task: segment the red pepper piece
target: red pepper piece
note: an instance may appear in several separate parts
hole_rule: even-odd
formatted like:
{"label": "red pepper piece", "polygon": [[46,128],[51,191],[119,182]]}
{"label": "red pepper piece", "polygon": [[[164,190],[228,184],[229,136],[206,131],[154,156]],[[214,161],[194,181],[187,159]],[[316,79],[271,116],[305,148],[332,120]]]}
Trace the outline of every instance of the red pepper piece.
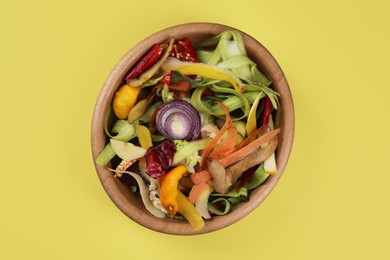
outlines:
{"label": "red pepper piece", "polygon": [[189,92],[190,88],[190,82],[187,81],[185,77],[180,74],[176,73],[172,70],[167,74],[163,76],[163,77],[157,85],[157,88],[161,88],[164,84],[167,84],[170,90],[180,91],[185,92]]}
{"label": "red pepper piece", "polygon": [[165,84],[170,85],[172,84],[172,78],[173,70],[171,70],[169,74],[164,75],[162,79],[160,81]]}
{"label": "red pepper piece", "polygon": [[207,88],[206,89],[202,91],[201,96],[201,101],[205,95],[206,96],[207,96],[215,94],[214,93],[211,89]]}
{"label": "red pepper piece", "polygon": [[199,62],[199,61],[194,48],[190,40],[187,37],[180,40],[175,44],[174,45],[172,50],[171,55],[172,56],[182,61],[195,62]]}
{"label": "red pepper piece", "polygon": [[188,54],[188,61],[195,62],[199,62],[197,55],[193,46],[191,42],[188,38],[185,38],[181,41],[179,41],[179,44],[183,45],[185,49],[186,54]]}
{"label": "red pepper piece", "polygon": [[[175,58],[176,58],[182,61],[198,63],[199,61],[197,55],[193,46],[191,42],[188,38],[183,38],[174,44],[170,55]],[[161,80],[161,82],[166,84],[170,86],[174,83],[177,83],[177,79],[173,81],[173,71],[170,72],[170,73],[164,76]],[[193,75],[188,75],[188,77],[193,79],[197,76]]]}
{"label": "red pepper piece", "polygon": [[154,44],[150,50],[136,63],[136,65],[131,68],[124,78],[124,80],[126,80],[137,79],[140,75],[142,73],[147,70],[151,67],[160,59],[162,52],[163,48],[158,45],[159,44]]}
{"label": "red pepper piece", "polygon": [[266,96],[264,101],[264,105],[263,109],[261,113],[260,122],[260,127],[265,125],[269,123],[270,113],[271,113],[272,103],[269,97],[267,96]]}
{"label": "red pepper piece", "polygon": [[238,184],[235,189],[235,191],[237,191],[239,190],[247,184],[254,174],[256,169],[257,169],[257,166],[255,166],[245,171],[242,176],[239,183]]}
{"label": "red pepper piece", "polygon": [[[185,81],[181,81],[179,82],[170,84],[170,85],[167,84],[170,91],[176,91],[181,92],[188,93],[190,89],[190,83]],[[158,88],[163,88],[164,84],[165,83],[158,82],[156,86]]]}

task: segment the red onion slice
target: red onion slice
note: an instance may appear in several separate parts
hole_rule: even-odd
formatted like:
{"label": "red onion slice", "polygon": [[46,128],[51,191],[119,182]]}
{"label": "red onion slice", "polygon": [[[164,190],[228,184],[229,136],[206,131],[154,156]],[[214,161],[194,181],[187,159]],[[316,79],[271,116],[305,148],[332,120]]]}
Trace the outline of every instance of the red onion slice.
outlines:
{"label": "red onion slice", "polygon": [[198,112],[191,104],[186,101],[182,100],[174,100],[167,103],[162,104],[157,114],[156,121],[158,131],[166,138],[169,140],[185,140],[189,141],[197,139],[200,133],[201,127],[201,123],[200,116]]}

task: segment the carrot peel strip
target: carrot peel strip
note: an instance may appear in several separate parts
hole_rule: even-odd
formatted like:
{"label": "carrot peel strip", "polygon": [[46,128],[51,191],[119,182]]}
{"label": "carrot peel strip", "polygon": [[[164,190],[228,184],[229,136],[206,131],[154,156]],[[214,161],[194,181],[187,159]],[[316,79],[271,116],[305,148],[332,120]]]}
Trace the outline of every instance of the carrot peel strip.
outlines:
{"label": "carrot peel strip", "polygon": [[204,170],[194,173],[191,175],[191,179],[194,184],[198,184],[200,183],[209,181],[211,178],[211,176],[208,170]]}
{"label": "carrot peel strip", "polygon": [[206,160],[211,152],[214,148],[218,142],[219,140],[231,125],[232,123],[229,110],[228,109],[222,102],[218,102],[217,100],[217,104],[220,106],[221,106],[225,113],[225,122],[223,126],[216,135],[210,142],[204,150],[202,154],[202,156],[200,164],[201,169],[204,169],[205,164]]}
{"label": "carrot peel strip", "polygon": [[241,160],[254,151],[259,148],[263,144],[267,142],[272,138],[278,134],[281,130],[282,129],[278,128],[274,130],[273,130],[262,135],[258,138],[249,144],[239,150],[234,152],[227,156],[226,156],[218,161],[225,167],[225,168]]}
{"label": "carrot peel strip", "polygon": [[193,204],[197,201],[199,197],[203,192],[204,191],[209,188],[210,185],[206,182],[201,182],[203,183],[196,184],[192,187],[190,192],[188,196],[189,201]]}
{"label": "carrot peel strip", "polygon": [[241,149],[250,143],[255,139],[256,139],[256,136],[260,135],[266,132],[267,131],[269,126],[268,125],[264,125],[256,130],[250,135],[246,138],[238,145],[231,150],[226,153],[225,156],[226,156],[232,153]]}
{"label": "carrot peel strip", "polygon": [[231,128],[227,129],[227,133],[228,133],[226,137],[222,142],[221,144],[214,148],[212,152],[210,153],[209,157],[213,159],[219,159],[225,156],[225,154],[233,150],[235,144],[235,140],[237,132],[237,129],[234,127],[229,127]]}

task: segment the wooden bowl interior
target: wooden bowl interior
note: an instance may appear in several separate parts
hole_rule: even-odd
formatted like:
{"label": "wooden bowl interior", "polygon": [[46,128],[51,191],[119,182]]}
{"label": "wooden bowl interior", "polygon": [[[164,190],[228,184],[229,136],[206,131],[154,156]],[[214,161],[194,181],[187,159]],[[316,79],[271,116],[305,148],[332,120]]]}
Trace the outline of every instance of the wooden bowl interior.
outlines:
{"label": "wooden bowl interior", "polygon": [[[150,229],[164,233],[182,235],[188,235],[205,233],[215,231],[228,226],[243,218],[261,204],[275,186],[285,169],[292,147],[294,132],[294,111],[292,98],[287,81],[281,69],[276,61],[263,45],[253,38],[242,31],[249,57],[258,64],[260,70],[272,80],[274,89],[280,93],[280,100],[281,108],[279,126],[282,130],[279,136],[279,142],[276,154],[278,172],[277,176],[270,176],[263,185],[251,193],[250,201],[239,204],[229,215],[214,217],[206,222],[205,227],[199,232],[194,232],[188,222],[164,218],[160,219],[153,216],[146,210],[140,198],[132,193],[125,181],[114,177],[107,167],[103,167],[95,164],[99,179],[110,198],[121,211],[134,221]],[[95,107],[92,123],[91,136],[93,160],[95,160],[108,141],[104,131],[104,119],[108,109],[111,105],[111,101],[116,90],[125,83],[122,79],[126,73],[154,43],[167,42],[170,37],[177,39],[188,37],[195,45],[205,39],[216,35],[228,29],[237,29],[223,25],[207,23],[194,23],[174,26],[161,31],[150,36],[132,48],[117,64],[108,77],[102,88]],[[109,117],[114,121],[114,114]]]}

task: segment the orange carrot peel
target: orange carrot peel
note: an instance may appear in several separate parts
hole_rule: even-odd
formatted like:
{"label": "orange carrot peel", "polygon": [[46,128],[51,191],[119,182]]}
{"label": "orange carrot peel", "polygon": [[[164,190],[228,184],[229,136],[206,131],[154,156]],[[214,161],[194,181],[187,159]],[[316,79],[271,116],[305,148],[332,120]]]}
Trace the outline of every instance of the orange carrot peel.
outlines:
{"label": "orange carrot peel", "polygon": [[208,170],[203,170],[192,174],[191,177],[192,182],[195,184],[200,184],[200,183],[209,181],[211,179],[211,175],[209,174]]}
{"label": "orange carrot peel", "polygon": [[268,129],[268,125],[266,125],[256,130],[250,135],[246,138],[239,144],[231,150],[225,153],[226,156],[232,153],[241,149],[250,143],[254,140],[260,135],[264,134]]}
{"label": "orange carrot peel", "polygon": [[213,149],[214,150],[210,153],[209,157],[213,159],[219,159],[224,157],[226,153],[232,151],[235,145],[235,141],[237,132],[237,129],[233,126],[229,128],[228,128],[226,132],[227,132],[227,135],[221,143]]}
{"label": "orange carrot peel", "polygon": [[262,135],[255,140],[239,150],[236,151],[219,160],[219,161],[225,168],[243,159],[249,154],[261,147],[261,145],[267,142],[281,131],[279,127],[276,129],[268,132]]}
{"label": "orange carrot peel", "polygon": [[188,196],[189,201],[193,204],[197,201],[200,195],[207,189],[209,189],[210,185],[206,182],[202,182],[198,184],[196,184],[192,187],[190,192]]}
{"label": "orange carrot peel", "polygon": [[201,169],[204,169],[206,160],[225,132],[231,127],[233,123],[230,116],[230,113],[227,107],[221,102],[217,102],[218,105],[221,106],[225,113],[225,122],[221,129],[220,129],[216,135],[210,142],[204,150],[202,154],[202,158],[200,164]]}

